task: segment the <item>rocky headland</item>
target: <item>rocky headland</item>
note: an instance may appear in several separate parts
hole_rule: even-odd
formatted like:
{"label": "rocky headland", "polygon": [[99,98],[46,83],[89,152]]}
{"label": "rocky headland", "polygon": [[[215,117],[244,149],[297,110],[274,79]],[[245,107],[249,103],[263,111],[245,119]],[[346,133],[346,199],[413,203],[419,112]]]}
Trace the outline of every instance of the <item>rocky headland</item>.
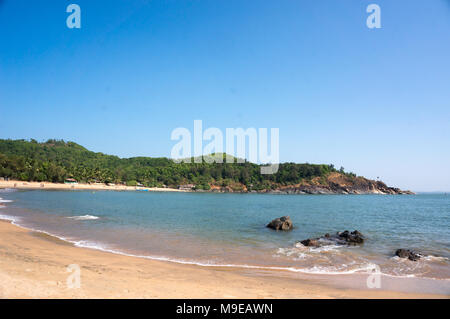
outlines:
{"label": "rocky headland", "polygon": [[211,186],[211,192],[240,192],[259,193],[282,194],[377,194],[400,195],[411,195],[415,193],[408,190],[402,190],[398,188],[388,186],[381,181],[370,180],[363,177],[353,177],[335,171],[324,178],[317,178],[294,185],[273,185],[272,189],[254,190],[248,190],[244,185],[239,189],[228,187]]}

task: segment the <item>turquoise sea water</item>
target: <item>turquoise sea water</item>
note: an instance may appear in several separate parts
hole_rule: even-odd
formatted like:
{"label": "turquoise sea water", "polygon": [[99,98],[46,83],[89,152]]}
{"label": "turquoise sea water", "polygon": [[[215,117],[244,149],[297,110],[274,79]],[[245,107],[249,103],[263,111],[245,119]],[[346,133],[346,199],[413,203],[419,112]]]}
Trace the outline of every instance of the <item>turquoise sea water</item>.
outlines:
{"label": "turquoise sea water", "polygon": [[[1,206],[0,215],[22,226],[46,232],[82,246],[159,259],[203,265],[238,265],[246,267],[284,269],[293,272],[321,274],[337,274],[366,272],[378,266],[382,273],[392,276],[432,278],[442,280],[450,280],[450,196],[445,194],[422,194],[410,196],[370,195],[289,195],[132,192],[98,191],[20,191],[0,190]],[[306,238],[320,236],[326,233],[358,229],[368,238],[364,245],[354,247],[332,246],[311,249],[295,243]],[[288,214],[294,222],[294,230],[290,232],[277,232],[264,227],[270,220]],[[418,262],[413,262],[392,257],[397,248],[413,249],[427,256]]]}

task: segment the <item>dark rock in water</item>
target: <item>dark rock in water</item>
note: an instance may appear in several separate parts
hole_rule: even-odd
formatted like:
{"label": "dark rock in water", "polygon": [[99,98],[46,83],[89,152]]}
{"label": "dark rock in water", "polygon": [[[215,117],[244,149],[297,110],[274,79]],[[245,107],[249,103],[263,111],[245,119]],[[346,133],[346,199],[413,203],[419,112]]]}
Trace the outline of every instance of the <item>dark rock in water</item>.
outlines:
{"label": "dark rock in water", "polygon": [[407,258],[412,261],[416,261],[420,259],[421,257],[421,255],[410,250],[404,249],[397,249],[395,253],[395,255],[401,258]]}
{"label": "dark rock in water", "polygon": [[283,230],[285,231],[292,230],[293,226],[293,224],[289,216],[282,216],[284,217],[277,218],[271,221],[266,227],[271,228],[277,230]]}
{"label": "dark rock in water", "polygon": [[320,245],[319,240],[317,239],[307,239],[300,242],[300,243],[305,246],[310,247],[319,247]]}
{"label": "dark rock in water", "polygon": [[346,230],[346,231],[338,233],[337,235],[343,240],[350,245],[362,244],[364,241],[364,237],[360,232],[356,230],[350,233],[350,232]]}
{"label": "dark rock in water", "polygon": [[362,233],[356,230],[352,232],[347,231],[335,233],[337,235],[331,235],[328,233],[321,237],[309,239],[304,240],[299,242],[303,245],[310,247],[318,247],[324,245],[328,245],[331,243],[343,245],[355,245],[364,243],[365,238]]}

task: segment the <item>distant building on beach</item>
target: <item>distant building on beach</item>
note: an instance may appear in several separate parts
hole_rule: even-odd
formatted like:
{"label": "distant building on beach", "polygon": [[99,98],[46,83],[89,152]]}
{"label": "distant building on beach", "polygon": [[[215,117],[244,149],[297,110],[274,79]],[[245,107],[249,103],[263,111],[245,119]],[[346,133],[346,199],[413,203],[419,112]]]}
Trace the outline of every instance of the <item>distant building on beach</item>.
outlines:
{"label": "distant building on beach", "polygon": [[77,180],[76,180],[72,178],[68,178],[66,179],[65,180],[65,184],[78,184]]}
{"label": "distant building on beach", "polygon": [[195,186],[194,184],[188,184],[184,185],[179,185],[178,188],[180,190],[192,190],[196,187]]}

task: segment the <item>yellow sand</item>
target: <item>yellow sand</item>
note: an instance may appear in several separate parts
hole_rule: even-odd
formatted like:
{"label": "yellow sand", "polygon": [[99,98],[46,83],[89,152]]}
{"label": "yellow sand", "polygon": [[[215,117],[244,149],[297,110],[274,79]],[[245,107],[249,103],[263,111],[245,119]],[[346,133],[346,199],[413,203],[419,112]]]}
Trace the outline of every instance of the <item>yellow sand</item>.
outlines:
{"label": "yellow sand", "polygon": [[63,190],[105,190],[128,191],[140,190],[159,191],[182,192],[182,190],[175,189],[171,188],[154,188],[140,187],[120,185],[115,185],[109,186],[101,183],[89,184],[67,184],[44,182],[35,182],[13,181],[0,181],[0,188],[32,189],[40,189]]}
{"label": "yellow sand", "polygon": [[[5,221],[0,221],[0,298],[412,298],[447,297],[438,295],[425,295],[378,291],[343,290],[322,286],[309,281],[268,274],[264,276],[240,269],[202,267],[150,260],[141,258],[124,256],[85,248],[79,248],[53,237],[27,230],[13,225]],[[78,264],[81,270],[81,288],[68,288],[66,282],[69,274],[66,267],[71,264]]]}

